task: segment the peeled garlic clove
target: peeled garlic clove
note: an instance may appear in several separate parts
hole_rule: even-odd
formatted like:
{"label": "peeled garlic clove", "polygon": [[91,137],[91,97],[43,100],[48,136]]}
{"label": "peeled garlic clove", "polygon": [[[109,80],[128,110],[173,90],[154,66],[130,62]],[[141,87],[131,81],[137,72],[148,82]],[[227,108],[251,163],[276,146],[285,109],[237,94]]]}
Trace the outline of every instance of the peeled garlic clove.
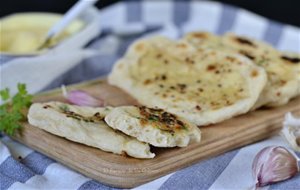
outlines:
{"label": "peeled garlic clove", "polygon": [[283,128],[281,132],[281,134],[288,142],[295,151],[300,152],[300,119],[293,117],[291,113],[287,113],[285,117],[285,120],[283,124]]}
{"label": "peeled garlic clove", "polygon": [[70,103],[81,106],[99,107],[105,106],[104,105],[104,101],[98,98],[96,98],[90,95],[84,91],[79,90],[75,90],[68,92],[64,86],[62,86],[62,91],[64,96]]}
{"label": "peeled garlic clove", "polygon": [[270,146],[261,150],[256,156],[253,162],[252,168],[254,176],[256,180],[256,186],[261,187],[273,183],[285,180],[290,178],[297,174],[299,171],[298,161],[296,157],[285,148],[278,146]]}

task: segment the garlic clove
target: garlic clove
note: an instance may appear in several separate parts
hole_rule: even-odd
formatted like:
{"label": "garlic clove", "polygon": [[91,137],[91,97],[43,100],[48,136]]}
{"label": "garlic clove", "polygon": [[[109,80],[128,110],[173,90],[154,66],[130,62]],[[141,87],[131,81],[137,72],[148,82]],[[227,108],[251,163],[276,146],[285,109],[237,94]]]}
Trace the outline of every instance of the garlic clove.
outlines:
{"label": "garlic clove", "polygon": [[270,146],[263,149],[258,153],[254,159],[252,166],[253,174],[255,178],[257,187],[260,187],[288,179],[296,175],[299,171],[298,161],[296,157],[285,148],[278,146]]}
{"label": "garlic clove", "polygon": [[290,145],[295,151],[300,152],[300,119],[293,117],[294,116],[290,113],[287,113],[285,117],[285,122],[284,120],[283,127],[281,133],[281,134],[287,141]]}
{"label": "garlic clove", "polygon": [[98,98],[96,98],[90,95],[86,92],[81,90],[75,90],[68,92],[67,91],[64,85],[63,87],[62,85],[62,89],[63,95],[70,103],[81,106],[99,107],[105,106],[104,105],[104,100],[102,100]]}

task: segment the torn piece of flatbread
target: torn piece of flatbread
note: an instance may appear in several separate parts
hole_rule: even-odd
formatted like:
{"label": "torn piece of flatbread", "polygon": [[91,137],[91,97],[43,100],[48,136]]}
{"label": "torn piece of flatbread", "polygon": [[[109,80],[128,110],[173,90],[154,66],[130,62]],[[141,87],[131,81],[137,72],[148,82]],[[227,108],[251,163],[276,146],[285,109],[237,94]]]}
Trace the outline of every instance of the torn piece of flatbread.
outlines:
{"label": "torn piece of flatbread", "polygon": [[163,37],[156,37],[138,41],[129,48],[125,56],[116,63],[108,78],[110,84],[118,86],[137,99],[140,103],[150,107],[157,107],[182,117],[197,125],[206,125],[219,122],[237,115],[248,112],[257,100],[266,83],[266,75],[264,70],[254,64],[248,59],[241,55],[212,50],[206,50],[200,51],[192,45],[184,41],[175,42]]}
{"label": "torn piece of flatbread", "polygon": [[143,106],[139,107],[135,106],[123,106],[114,108],[105,118],[106,123],[113,128],[121,131],[128,135],[135,137],[139,140],[150,144],[157,147],[173,147],[177,146],[182,147],[188,146],[187,145],[192,142],[200,142],[201,135],[200,131],[197,126],[173,114],[167,112],[161,109],[157,109],[149,108]]}
{"label": "torn piece of flatbread", "polygon": [[104,121],[104,117],[109,113],[112,108],[108,107],[104,108],[97,108],[76,106],[58,102],[49,102],[47,103],[35,103],[31,105],[28,115],[28,120],[30,124],[51,133],[68,139],[77,142],[90,146],[95,147],[108,152],[112,152],[116,154],[123,154],[124,152],[128,155],[137,158],[152,158],[156,155],[150,152],[150,147],[148,144],[141,142],[134,138],[120,132],[114,130],[108,126]]}
{"label": "torn piece of flatbread", "polygon": [[268,80],[266,85],[262,93],[256,103],[252,109],[255,109],[264,106],[272,107],[279,106],[285,104],[292,98],[299,94],[297,89],[300,88],[299,76],[291,65],[287,63],[287,60],[282,59],[280,53],[275,49],[271,46],[265,43],[252,39],[240,36],[235,35],[231,33],[225,35],[220,37],[206,32],[195,32],[187,34],[187,35],[183,38],[193,45],[201,50],[207,48],[236,53],[240,54],[248,58],[252,61],[259,66],[264,68],[267,74]]}

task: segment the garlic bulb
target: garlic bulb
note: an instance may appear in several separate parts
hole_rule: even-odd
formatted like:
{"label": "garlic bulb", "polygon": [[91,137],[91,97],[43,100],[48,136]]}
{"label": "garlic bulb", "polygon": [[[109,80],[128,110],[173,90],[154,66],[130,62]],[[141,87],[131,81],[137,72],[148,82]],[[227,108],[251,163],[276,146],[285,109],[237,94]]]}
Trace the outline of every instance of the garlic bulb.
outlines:
{"label": "garlic bulb", "polygon": [[60,88],[62,88],[62,91],[63,95],[70,103],[81,106],[99,107],[105,106],[104,105],[105,101],[99,98],[96,98],[90,95],[86,92],[81,90],[75,90],[68,92],[67,91],[64,85]]}
{"label": "garlic bulb", "polygon": [[285,148],[278,146],[270,146],[263,149],[258,153],[254,159],[252,167],[253,172],[256,182],[256,187],[261,187],[273,183],[285,180],[290,178],[297,174],[299,171],[298,161],[296,157]]}
{"label": "garlic bulb", "polygon": [[285,120],[283,124],[283,128],[281,132],[281,134],[288,142],[295,151],[300,152],[300,119],[293,117],[291,113],[287,113],[285,117]]}

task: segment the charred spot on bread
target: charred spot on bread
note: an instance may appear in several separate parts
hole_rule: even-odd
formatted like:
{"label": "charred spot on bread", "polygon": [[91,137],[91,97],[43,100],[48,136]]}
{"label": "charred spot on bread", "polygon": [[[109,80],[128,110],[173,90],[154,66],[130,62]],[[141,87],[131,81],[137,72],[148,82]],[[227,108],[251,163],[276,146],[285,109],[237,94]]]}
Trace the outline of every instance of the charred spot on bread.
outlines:
{"label": "charred spot on bread", "polygon": [[256,47],[256,45],[248,39],[241,37],[235,37],[235,40],[239,43],[243,45],[251,46],[252,47]]}
{"label": "charred spot on bread", "polygon": [[280,80],[280,85],[283,86],[288,82],[284,80]]}
{"label": "charred spot on bread", "polygon": [[179,120],[177,116],[168,112],[164,111],[163,109],[155,108],[149,108],[144,106],[140,106],[139,109],[140,114],[141,116],[140,121],[142,125],[148,124],[150,123],[154,126],[155,126],[164,131],[167,131],[173,133],[176,131],[174,130],[185,130],[187,129],[184,123],[180,120]]}
{"label": "charred spot on bread", "polygon": [[231,56],[227,56],[225,57],[228,61],[233,62],[237,59],[236,58]]}
{"label": "charred spot on bread", "polygon": [[196,105],[195,108],[196,110],[201,111],[201,107],[198,105]]}
{"label": "charred spot on bread", "polygon": [[96,117],[100,117],[102,115],[98,112],[97,112],[93,115]]}
{"label": "charred spot on bread", "polygon": [[200,92],[203,92],[204,91],[203,88],[198,88],[199,93]]}
{"label": "charred spot on bread", "polygon": [[156,55],[156,58],[160,59],[162,56],[162,54],[160,53]]}
{"label": "charred spot on bread", "polygon": [[104,119],[104,117],[98,112],[97,111],[94,115],[90,116],[84,116],[70,110],[68,106],[67,105],[63,105],[59,107],[59,109],[61,112],[61,113],[65,114],[67,118],[72,118],[77,120],[80,121],[95,123],[96,122],[103,121]]}
{"label": "charred spot on bread", "polygon": [[151,80],[150,79],[146,79],[143,83],[146,85],[151,83]]}
{"label": "charred spot on bread", "polygon": [[216,69],[216,66],[214,65],[208,65],[207,67],[207,71],[212,71]]}
{"label": "charred spot on bread", "polygon": [[280,57],[282,58],[280,59],[284,59],[282,60],[287,61],[294,64],[299,64],[300,62],[300,58],[294,57],[289,57],[284,55]]}
{"label": "charred spot on bread", "polygon": [[256,77],[258,75],[258,71],[256,70],[252,70],[251,75],[251,77]]}
{"label": "charred spot on bread", "polygon": [[52,106],[48,105],[44,105],[43,108],[45,109],[52,108]]}
{"label": "charred spot on bread", "polygon": [[207,38],[207,34],[205,33],[193,33],[192,36],[196,38]]}
{"label": "charred spot on bread", "polygon": [[177,86],[178,86],[180,90],[185,90],[187,86],[186,84],[178,83]]}
{"label": "charred spot on bread", "polygon": [[186,57],[185,60],[186,63],[190,64],[194,64],[195,62],[195,61],[188,57]]}
{"label": "charred spot on bread", "polygon": [[240,50],[239,53],[243,55],[252,60],[253,60],[256,58],[248,52],[246,51]]}

